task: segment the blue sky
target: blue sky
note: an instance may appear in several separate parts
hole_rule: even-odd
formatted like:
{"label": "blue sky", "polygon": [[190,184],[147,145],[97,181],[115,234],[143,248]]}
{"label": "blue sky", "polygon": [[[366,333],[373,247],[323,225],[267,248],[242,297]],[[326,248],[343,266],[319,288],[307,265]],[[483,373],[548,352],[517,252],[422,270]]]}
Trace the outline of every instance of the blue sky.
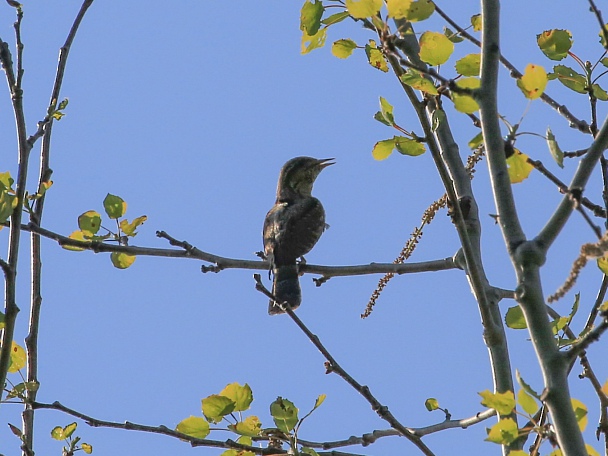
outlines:
{"label": "blue sky", "polygon": [[[122,196],[128,203],[127,218],[149,216],[134,244],[162,248],[169,246],[153,234],[159,229],[217,255],[253,260],[260,249],[263,217],[272,205],[280,166],[293,156],[335,157],[337,164],[321,173],[313,193],[324,203],[330,228],[307,258],[310,264],[344,265],[393,261],[428,205],[444,193],[429,154],[416,158],[394,155],[380,163],[370,157],[374,143],[395,133],[372,119],[381,95],[393,103],[398,124],[421,133],[394,76],[370,68],[361,49],[345,61],[332,56],[328,47],[300,56],[299,2],[134,1],[93,3],[72,48],[61,96],[71,99],[64,118],[54,126],[51,163],[54,183],[46,202],[43,227],[66,235],[77,229],[77,216],[91,208],[100,211],[107,192]],[[323,358],[287,316],[267,317],[267,299],[255,290],[251,271],[230,270],[202,275],[197,261],[140,257],[128,271],[113,269],[106,254],[69,252],[44,239],[43,309],[40,336],[40,402],[59,402],[96,418],[172,427],[188,415],[200,415],[200,400],[235,381],[250,384],[255,397],[251,412],[271,427],[268,405],[278,396],[289,398],[304,413],[321,393],[328,399],[305,424],[299,437],[312,441],[337,440],[387,427],[356,392],[336,375],[324,375]],[[370,319],[359,318],[380,276],[333,278],[317,289],[308,274],[301,279],[304,298],[298,313],[347,371],[374,393],[406,426],[419,427],[441,422],[443,415],[424,409],[425,398],[434,397],[457,418],[469,417],[482,410],[477,392],[493,387],[476,304],[460,270],[396,277],[384,291]],[[597,23],[585,2],[516,0],[503,5],[502,51],[520,70],[530,63],[553,66],[536,47],[536,35],[549,28],[569,28],[575,39],[573,51],[586,61],[601,56]],[[58,52],[80,3],[52,1],[24,3],[25,105],[30,131],[45,114]],[[119,430],[94,429],[79,421],[77,434],[94,446],[94,454],[130,455],[221,454],[219,449],[192,448],[172,438]],[[495,213],[485,163],[479,165],[473,188],[479,201],[487,272],[493,285],[513,289],[514,277],[498,228],[487,214]],[[559,192],[536,172],[514,188],[526,234],[533,237],[560,200]],[[582,243],[594,241],[593,234],[576,214],[553,248],[543,271],[546,294],[562,284]],[[451,430],[424,439],[436,454],[488,454],[500,449],[485,441],[485,423],[466,430]],[[564,151],[587,147],[590,140],[569,128],[566,121],[542,102],[534,101],[521,128],[543,134],[550,124]],[[450,257],[457,251],[457,235],[444,211],[429,226],[411,261]],[[514,367],[538,390],[543,389],[539,370],[526,331],[507,331]],[[14,129],[9,96],[0,85],[0,171],[16,172]],[[62,444],[49,438],[52,427],[74,421],[59,412],[38,411],[35,446],[38,454],[60,454]],[[514,124],[528,105],[505,70],[501,73],[500,112]],[[525,135],[516,145],[567,182],[576,166],[572,161],[561,171],[552,160],[543,139]],[[589,383],[578,380],[574,368],[572,395],[590,406],[586,441],[593,444],[598,411]],[[581,307],[579,326],[592,305],[602,274],[591,264],[580,279]],[[27,335],[28,271],[24,255],[19,276],[18,342]],[[573,96],[555,80],[547,91],[583,119],[589,116],[584,95]],[[467,141],[478,133],[469,120],[447,108],[451,125],[464,157]],[[347,20],[331,28],[327,42],[350,37],[361,45],[374,36]],[[443,9],[462,25],[479,11],[478,1],[440,2]],[[416,451],[405,440],[393,437],[352,452],[378,455],[393,451]],[[0,4],[0,37],[12,43],[13,8]],[[0,454],[17,454],[20,442],[0,423]],[[598,344],[588,351],[601,382],[608,377],[608,363]],[[20,425],[20,405],[2,405],[0,421]],[[415,29],[440,31],[445,24],[436,16]],[[555,307],[566,315],[573,301],[572,293]],[[598,173],[589,196],[600,204]],[[455,51],[460,56],[477,51],[464,42]],[[38,175],[35,149],[31,174],[32,190]],[[232,434],[215,432],[209,438],[230,439]],[[0,247],[6,246],[7,232],[0,233]],[[503,314],[513,302],[500,303]]]}

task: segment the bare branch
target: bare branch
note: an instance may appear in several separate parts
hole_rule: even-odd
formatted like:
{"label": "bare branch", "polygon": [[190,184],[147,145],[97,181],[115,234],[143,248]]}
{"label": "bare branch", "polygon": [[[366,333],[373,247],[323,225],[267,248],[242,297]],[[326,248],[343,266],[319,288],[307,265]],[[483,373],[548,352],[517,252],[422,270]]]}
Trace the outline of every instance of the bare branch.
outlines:
{"label": "bare branch", "polygon": [[[419,436],[413,434],[411,430],[407,428],[396,419],[385,405],[381,404],[371,392],[368,387],[359,383],[339,365],[327,349],[321,342],[318,336],[314,335],[296,314],[287,303],[283,303],[282,306],[284,310],[327,360],[325,364],[326,369],[326,373],[336,373],[342,378],[369,402],[373,410],[393,428],[410,441],[423,452],[426,456],[433,456],[434,453],[423,443]],[[277,299],[262,285],[260,274],[255,274],[254,278],[256,282],[256,289],[275,301]]]}
{"label": "bare branch", "polygon": [[[37,233],[44,237],[54,240],[62,247],[77,247],[97,253],[108,252],[118,252],[133,255],[159,257],[186,258],[210,262],[217,266],[217,270],[229,269],[269,270],[269,263],[265,261],[245,260],[225,257],[202,251],[184,241],[178,241],[163,231],[158,231],[156,236],[169,240],[170,244],[181,247],[183,250],[113,245],[100,242],[90,242],[76,240],[37,226],[32,223],[21,226],[22,230]],[[298,269],[303,273],[319,274],[326,277],[351,276],[388,273],[403,274],[458,269],[452,257],[442,259],[408,264],[376,263],[348,266],[326,266],[310,264],[301,264]]]}

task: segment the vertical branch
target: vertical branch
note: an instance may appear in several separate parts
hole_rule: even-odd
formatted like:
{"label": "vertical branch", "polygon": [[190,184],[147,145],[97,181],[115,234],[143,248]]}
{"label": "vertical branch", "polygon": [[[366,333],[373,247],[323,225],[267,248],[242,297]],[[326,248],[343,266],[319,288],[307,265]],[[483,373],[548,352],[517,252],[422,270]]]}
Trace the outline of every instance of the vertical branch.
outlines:
{"label": "vertical branch", "polygon": [[[16,303],[16,279],[24,195],[27,179],[28,163],[31,146],[27,139],[26,127],[23,106],[23,94],[20,77],[16,78],[8,43],[0,39],[0,61],[5,73],[15,118],[18,149],[18,163],[16,193],[17,204],[10,218],[10,226],[8,246],[8,255],[5,270],[5,324],[0,343],[0,385],[4,385],[10,361],[11,349],[14,333],[16,319],[19,309]],[[20,23],[19,17],[14,27],[19,31]]]}
{"label": "vertical branch", "polygon": [[[31,292],[29,328],[28,333],[25,339],[27,358],[27,382],[38,383],[38,337],[40,314],[42,302],[41,280],[42,274],[42,267],[40,235],[31,231]],[[78,29],[87,10],[92,4],[94,0],[85,0],[80,9],[68,34],[66,41],[60,50],[55,79],[53,86],[49,103],[49,112],[55,107],[60,94],[64,74],[70,49]],[[50,149],[53,117],[48,113],[43,123],[45,123],[40,152],[40,170],[38,186],[38,192],[42,189],[43,183],[49,180],[52,172],[50,168]],[[25,409],[22,415],[23,431],[25,440],[25,444],[28,448],[33,449],[34,423],[34,411],[31,404],[36,400],[37,389],[27,389],[26,394],[27,399]],[[37,225],[41,223],[46,192],[37,200],[30,215],[31,222]]]}
{"label": "vertical branch", "polygon": [[[498,211],[500,228],[517,275],[518,284],[516,292],[516,299],[522,309],[542,373],[545,387],[542,398],[549,410],[555,427],[558,442],[563,454],[567,456],[586,454],[585,446],[571,404],[567,374],[568,370],[568,362],[560,352],[554,339],[547,315],[541,283],[540,268],[544,262],[548,245],[538,240],[527,242],[518,219],[505,159],[504,148],[498,123],[497,97],[498,79],[498,66],[500,54],[499,39],[499,12],[500,6],[498,0],[482,0],[482,45],[481,86],[477,97],[480,107],[483,134],[487,152],[493,192],[496,206]],[[562,203],[564,213],[557,216],[555,223],[563,225],[572,211],[573,202]],[[584,160],[589,158],[592,153],[588,153]],[[555,237],[559,229],[554,231]]]}
{"label": "vertical branch", "polygon": [[[427,139],[427,143],[445,187],[451,206],[454,221],[460,240],[467,268],[466,272],[468,280],[478,305],[484,331],[484,340],[489,352],[495,391],[502,392],[513,390],[513,377],[504,328],[498,305],[500,298],[488,282],[483,265],[481,254],[481,226],[479,221],[477,205],[472,189],[470,179],[459,153],[458,147],[454,139],[447,119],[442,120],[434,132],[430,122],[435,110],[440,109],[435,100],[428,98],[424,104],[408,94],[410,101],[415,109]],[[419,46],[414,34],[404,34],[400,40],[399,47],[417,68],[426,68],[426,64],[419,59]],[[404,73],[395,55],[389,55],[388,59],[397,77]],[[403,21],[397,20],[398,29],[404,30],[412,26]],[[402,83],[405,93],[414,89]]]}

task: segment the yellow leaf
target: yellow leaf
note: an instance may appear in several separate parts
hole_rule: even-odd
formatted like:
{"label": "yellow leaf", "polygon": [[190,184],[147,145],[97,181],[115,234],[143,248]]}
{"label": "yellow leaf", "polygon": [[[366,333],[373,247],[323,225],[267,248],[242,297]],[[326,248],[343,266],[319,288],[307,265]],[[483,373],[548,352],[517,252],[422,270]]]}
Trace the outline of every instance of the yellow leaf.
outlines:
{"label": "yellow leaf", "polygon": [[14,373],[25,367],[26,363],[26,353],[24,349],[12,340],[12,348],[10,358],[10,364],[8,370],[8,372]]}
{"label": "yellow leaf", "polygon": [[394,142],[391,138],[387,140],[383,140],[376,143],[372,151],[372,155],[374,159],[379,161],[384,160],[389,157],[392,153],[394,146]]}
{"label": "yellow leaf", "polygon": [[92,454],[93,449],[91,444],[86,443],[82,443],[81,446],[82,450],[87,454]]}
{"label": "yellow leaf", "polygon": [[470,18],[471,25],[473,26],[474,31],[478,32],[482,30],[482,14],[478,14],[473,16]]}
{"label": "yellow leaf", "polygon": [[133,264],[136,259],[136,255],[129,255],[125,253],[119,252],[111,252],[111,261],[114,266],[119,269],[125,269],[129,267]]}
{"label": "yellow leaf", "polygon": [[[471,114],[479,109],[479,106],[475,99],[471,96],[466,94],[461,94],[454,91],[452,94],[452,99],[456,110],[467,114]],[[457,79],[456,85],[461,88],[475,89],[479,88],[481,83],[479,79],[474,77]]]}
{"label": "yellow leaf", "polygon": [[608,396],[608,381],[605,382],[601,389],[601,390],[604,394],[604,395]]}
{"label": "yellow leaf", "polygon": [[515,406],[515,397],[512,391],[507,391],[503,393],[493,393],[488,390],[484,390],[484,391],[477,393],[484,399],[480,402],[487,407],[495,409],[498,413],[502,415],[506,415],[510,414],[513,410]]}
{"label": "yellow leaf", "polygon": [[517,84],[520,89],[528,99],[535,99],[540,97],[543,93],[546,87],[548,80],[547,74],[544,68],[540,65],[528,64],[525,69],[524,74],[517,82]]}
{"label": "yellow leaf", "polygon": [[326,28],[321,28],[315,35],[311,36],[306,33],[306,31],[303,31],[301,42],[301,54],[306,54],[313,50],[324,46],[326,38]]}
{"label": "yellow leaf", "polygon": [[346,5],[347,9],[351,16],[357,19],[363,19],[368,18],[377,14],[380,10],[383,4],[383,0],[361,0],[357,1],[353,0],[346,0]]}
{"label": "yellow leaf", "polygon": [[[86,242],[88,240],[86,239],[85,238],[85,234],[82,230],[77,230],[72,233],[68,236],[69,238],[74,240]],[[67,250],[77,251],[81,251],[86,250],[83,248],[74,246],[62,245],[63,248]]]}
{"label": "yellow leaf", "polygon": [[600,455],[591,445],[587,444],[585,444],[588,455],[589,456],[600,456]]}
{"label": "yellow leaf", "polygon": [[357,46],[353,40],[349,39],[341,39],[333,43],[331,51],[333,55],[339,58],[344,59],[348,58],[352,54],[354,50]]}
{"label": "yellow leaf", "polygon": [[517,403],[521,405],[525,412],[530,415],[534,415],[538,409],[538,406],[536,402],[533,397],[528,394],[524,389],[520,389],[518,393],[517,398]]}
{"label": "yellow leaf", "polygon": [[397,19],[406,19],[407,17],[408,11],[411,5],[412,0],[387,0],[387,6],[389,18],[390,17]]}
{"label": "yellow leaf", "polygon": [[419,53],[421,60],[433,66],[442,64],[446,62],[454,51],[454,43],[447,38],[443,33],[426,31],[422,35],[419,42],[420,46],[420,51]]}
{"label": "yellow leaf", "polygon": [[597,263],[597,264],[599,268],[604,274],[608,275],[608,255],[605,254],[605,255],[600,258],[598,258]]}
{"label": "yellow leaf", "polygon": [[176,428],[176,431],[188,435],[192,437],[203,439],[210,433],[210,427],[208,422],[204,418],[200,417],[190,416],[179,423]]}
{"label": "yellow leaf", "polygon": [[491,428],[488,433],[488,437],[484,440],[491,442],[499,444],[507,445],[514,441],[518,436],[518,429],[517,424],[514,420],[510,418],[505,418],[507,419],[502,419]]}
{"label": "yellow leaf", "polygon": [[518,150],[516,148],[514,154],[507,158],[507,163],[509,176],[512,184],[519,183],[526,179],[534,168],[532,165],[527,162],[529,157],[525,154],[522,153]]}

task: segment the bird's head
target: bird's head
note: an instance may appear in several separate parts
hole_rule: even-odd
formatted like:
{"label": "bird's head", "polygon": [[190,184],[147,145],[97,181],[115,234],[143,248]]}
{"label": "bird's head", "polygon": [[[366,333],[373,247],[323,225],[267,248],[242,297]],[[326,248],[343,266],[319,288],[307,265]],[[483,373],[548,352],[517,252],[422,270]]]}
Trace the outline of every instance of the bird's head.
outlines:
{"label": "bird's head", "polygon": [[333,158],[323,159],[318,159],[310,157],[296,157],[286,162],[281,170],[277,190],[277,198],[295,196],[310,196],[312,191],[313,185],[316,178],[323,169],[335,163]]}

